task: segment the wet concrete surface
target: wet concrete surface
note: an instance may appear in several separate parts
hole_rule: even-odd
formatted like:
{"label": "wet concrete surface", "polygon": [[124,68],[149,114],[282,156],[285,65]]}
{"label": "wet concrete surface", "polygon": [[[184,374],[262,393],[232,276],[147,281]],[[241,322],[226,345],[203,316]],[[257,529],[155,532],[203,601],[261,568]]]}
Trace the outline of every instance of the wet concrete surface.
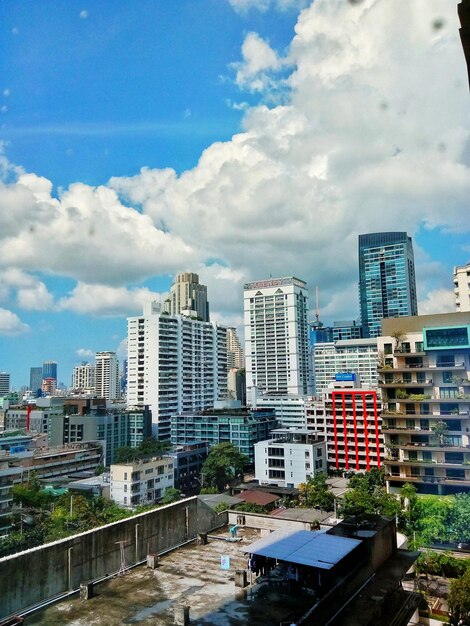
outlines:
{"label": "wet concrete surface", "polygon": [[[142,566],[95,586],[95,596],[89,600],[82,600],[77,596],[64,600],[26,617],[25,626],[113,626],[137,624],[141,626],[171,625],[175,623],[174,615],[176,607],[185,605],[190,607],[190,625],[239,626],[245,625],[264,626],[278,624],[303,607],[307,608],[311,600],[308,596],[288,594],[287,589],[255,584],[243,590],[234,586],[235,570],[247,568],[247,558],[239,549],[256,541],[260,537],[256,531],[245,529],[240,531],[241,541],[234,543],[213,539],[205,546],[192,544],[174,551],[161,558],[158,568],[154,570]],[[221,556],[230,556],[230,570],[225,571],[220,568]],[[227,530],[219,534],[222,538],[230,536]]]}

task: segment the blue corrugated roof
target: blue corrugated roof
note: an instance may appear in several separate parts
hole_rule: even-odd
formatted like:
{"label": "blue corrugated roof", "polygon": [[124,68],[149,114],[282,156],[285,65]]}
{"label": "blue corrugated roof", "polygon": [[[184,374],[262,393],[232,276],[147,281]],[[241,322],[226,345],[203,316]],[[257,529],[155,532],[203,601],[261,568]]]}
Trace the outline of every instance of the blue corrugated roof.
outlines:
{"label": "blue corrugated roof", "polygon": [[360,544],[361,540],[327,534],[322,531],[310,531],[304,530],[298,531],[278,530],[242,549],[245,553],[249,553],[307,566],[325,569],[330,569]]}

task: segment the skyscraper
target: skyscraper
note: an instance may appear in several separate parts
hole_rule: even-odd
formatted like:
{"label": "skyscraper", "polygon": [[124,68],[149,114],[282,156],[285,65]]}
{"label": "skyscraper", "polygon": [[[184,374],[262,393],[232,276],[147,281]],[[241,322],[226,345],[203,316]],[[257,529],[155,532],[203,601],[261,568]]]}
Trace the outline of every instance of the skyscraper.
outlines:
{"label": "skyscraper", "polygon": [[43,367],[30,367],[30,384],[29,388],[33,395],[37,397],[41,395],[42,382],[43,374]]}
{"label": "skyscraper", "polygon": [[184,315],[171,315],[160,312],[160,306],[155,302],[146,304],[143,316],[128,318],[128,357],[127,400],[129,407],[142,408],[148,405],[152,412],[152,421],[153,433],[161,439],[170,439],[170,417],[175,414],[198,411],[214,407],[215,402],[227,396],[227,335],[226,328],[209,322],[203,322]]}
{"label": "skyscraper", "polygon": [[256,388],[265,393],[298,394],[302,395],[311,393],[311,373],[309,363],[309,350],[307,317],[308,309],[308,292],[306,283],[294,277],[270,279],[245,284],[244,289],[245,354],[247,390]]}
{"label": "skyscraper", "polygon": [[110,400],[114,400],[120,397],[119,386],[119,363],[118,358],[115,352],[97,352],[95,359],[95,388],[97,396]]}
{"label": "skyscraper", "polygon": [[47,361],[43,363],[42,372],[42,379],[53,379],[55,382],[55,386],[57,386],[57,362],[51,361]]}
{"label": "skyscraper", "polygon": [[207,287],[199,283],[199,277],[197,273],[185,272],[177,275],[175,281],[171,287],[169,295],[164,304],[164,310],[172,315],[178,315],[182,313],[192,312],[196,316],[202,321],[209,322],[209,304],[207,300]]}
{"label": "skyscraper", "polygon": [[9,394],[10,390],[10,374],[6,372],[0,372],[0,396],[3,396]]}
{"label": "skyscraper", "polygon": [[381,335],[381,319],[386,318],[417,315],[417,300],[413,250],[411,238],[404,232],[383,232],[359,235],[359,290],[361,317],[364,337],[376,337]]}
{"label": "skyscraper", "polygon": [[227,330],[227,366],[228,370],[235,368],[238,369],[244,368],[245,365],[243,349],[242,349],[236,328],[230,326]]}
{"label": "skyscraper", "polygon": [[85,389],[90,390],[95,388],[95,365],[90,364],[85,361],[80,364],[74,367],[72,375],[72,387],[74,390]]}

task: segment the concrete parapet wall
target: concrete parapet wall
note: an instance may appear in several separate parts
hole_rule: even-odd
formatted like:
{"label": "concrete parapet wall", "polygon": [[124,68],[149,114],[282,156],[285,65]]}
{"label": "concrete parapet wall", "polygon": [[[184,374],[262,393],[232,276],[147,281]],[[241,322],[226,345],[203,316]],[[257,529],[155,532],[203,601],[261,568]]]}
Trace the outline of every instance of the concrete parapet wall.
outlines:
{"label": "concrete parapet wall", "polygon": [[311,530],[313,525],[309,522],[296,520],[287,520],[280,517],[273,517],[268,515],[236,511],[228,511],[228,524],[237,524],[249,528],[257,529],[263,531],[274,531],[278,529],[291,530]]}
{"label": "concrete parapet wall", "polygon": [[0,559],[0,618],[22,611],[28,607],[72,590],[78,589],[81,583],[95,580],[119,571],[121,566],[121,553],[120,542],[124,542],[125,565],[129,566],[145,560],[148,553],[160,553],[197,537],[198,532],[207,532],[226,523],[226,516],[217,516],[207,505],[193,497],[114,523]]}

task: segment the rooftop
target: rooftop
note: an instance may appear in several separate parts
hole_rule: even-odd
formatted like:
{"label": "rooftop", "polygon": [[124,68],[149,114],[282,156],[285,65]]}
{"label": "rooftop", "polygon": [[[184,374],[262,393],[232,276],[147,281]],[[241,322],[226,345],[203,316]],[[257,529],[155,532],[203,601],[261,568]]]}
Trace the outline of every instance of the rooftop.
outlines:
{"label": "rooftop", "polygon": [[[247,558],[240,549],[252,544],[260,535],[250,528],[239,531],[240,542],[227,542],[229,534],[226,527],[204,546],[189,544],[162,557],[158,567],[154,570],[141,566],[129,571],[123,576],[116,576],[95,586],[96,596],[85,602],[76,595],[27,616],[27,626],[119,626],[129,624],[169,626],[175,624],[174,613],[176,607],[183,605],[190,606],[190,623],[218,626],[238,626],[243,623],[252,626],[264,626],[290,620],[291,615],[300,609],[307,610],[312,602],[311,596],[302,593],[291,596],[285,590],[268,588],[264,585],[254,585],[252,590],[243,590],[234,586],[235,570],[246,568]],[[221,569],[221,556],[230,557],[230,570]]]}

